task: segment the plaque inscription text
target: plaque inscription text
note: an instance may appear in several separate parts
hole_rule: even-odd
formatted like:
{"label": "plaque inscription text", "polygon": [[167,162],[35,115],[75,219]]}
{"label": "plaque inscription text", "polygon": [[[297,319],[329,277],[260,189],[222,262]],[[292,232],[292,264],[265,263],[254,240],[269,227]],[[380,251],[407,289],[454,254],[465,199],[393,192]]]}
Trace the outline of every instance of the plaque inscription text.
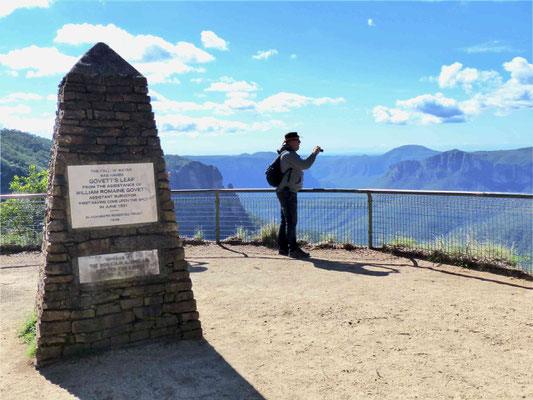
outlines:
{"label": "plaque inscription text", "polygon": [[81,228],[157,222],[157,206],[153,163],[131,163],[129,164],[108,164],[68,166],[69,193],[72,228]]}
{"label": "plaque inscription text", "polygon": [[159,274],[159,269],[158,254],[157,250],[149,250],[145,251],[139,251],[87,256],[78,258],[80,283],[90,283],[115,279],[124,279],[138,276],[155,275]]}

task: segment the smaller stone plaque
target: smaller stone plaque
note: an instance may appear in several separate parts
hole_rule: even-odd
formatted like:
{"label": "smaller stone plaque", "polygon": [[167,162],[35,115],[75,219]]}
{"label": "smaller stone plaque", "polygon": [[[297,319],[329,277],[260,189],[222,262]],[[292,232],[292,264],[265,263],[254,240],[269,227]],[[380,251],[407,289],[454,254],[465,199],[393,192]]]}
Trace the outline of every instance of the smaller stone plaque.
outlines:
{"label": "smaller stone plaque", "polygon": [[158,250],[148,250],[146,251],[141,251],[117,253],[88,256],[78,258],[80,283],[90,283],[118,279],[124,279],[138,276],[157,275],[159,274]]}

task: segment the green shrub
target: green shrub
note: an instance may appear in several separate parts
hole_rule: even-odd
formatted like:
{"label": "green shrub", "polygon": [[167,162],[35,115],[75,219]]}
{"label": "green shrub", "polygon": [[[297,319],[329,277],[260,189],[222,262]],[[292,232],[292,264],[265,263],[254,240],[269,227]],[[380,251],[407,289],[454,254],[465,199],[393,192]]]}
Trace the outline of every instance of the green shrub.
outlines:
{"label": "green shrub", "polygon": [[245,229],[241,226],[238,226],[235,232],[235,238],[240,240],[245,241],[249,240],[251,237],[251,236],[250,232]]}
{"label": "green shrub", "polygon": [[520,254],[516,248],[494,243],[488,240],[480,241],[474,239],[472,235],[464,234],[458,231],[457,233],[439,237],[431,241],[423,242],[418,241],[413,238],[397,236],[393,239],[385,244],[384,248],[406,252],[421,253],[431,261],[443,263],[450,263],[461,266],[466,267],[476,264],[502,264],[512,267],[517,267],[520,263],[527,262],[531,262],[531,257],[526,254]]}
{"label": "green shrub", "polygon": [[260,228],[259,237],[263,245],[270,247],[277,247],[277,241],[278,227],[274,222],[270,222]]}
{"label": "green shrub", "polygon": [[[9,199],[0,203],[0,245],[16,245],[20,246],[37,245],[42,241],[42,228],[44,220],[45,205],[42,198],[26,198],[22,199]],[[27,177],[14,176],[13,180],[10,184],[10,188],[14,194],[30,194],[46,192],[47,188],[48,172],[44,171],[38,172],[35,166],[30,165]]]}
{"label": "green shrub", "polygon": [[325,243],[329,244],[333,244],[338,242],[338,240],[335,235],[336,234],[330,233],[325,233],[327,234],[322,234],[320,235],[319,244],[325,244]]}
{"label": "green shrub", "polygon": [[204,233],[202,229],[203,228],[196,228],[194,238],[195,239],[199,241],[202,241],[204,238]]}
{"label": "green shrub", "polygon": [[414,238],[410,237],[406,237],[398,235],[395,235],[393,239],[386,243],[386,245],[390,246],[405,247],[415,247],[417,246],[417,242]]}
{"label": "green shrub", "polygon": [[27,344],[27,355],[30,357],[34,357],[36,348],[36,324],[37,320],[36,311],[34,311],[33,314],[28,315],[25,319],[18,331],[17,336],[22,339],[25,344]]}

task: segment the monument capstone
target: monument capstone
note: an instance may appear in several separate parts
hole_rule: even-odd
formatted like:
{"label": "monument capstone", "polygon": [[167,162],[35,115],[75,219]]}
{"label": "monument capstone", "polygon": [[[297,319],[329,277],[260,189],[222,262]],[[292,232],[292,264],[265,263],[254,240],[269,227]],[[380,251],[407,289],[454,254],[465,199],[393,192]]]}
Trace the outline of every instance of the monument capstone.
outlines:
{"label": "monument capstone", "polygon": [[58,94],[58,107],[51,153],[43,245],[43,261],[40,269],[37,302],[37,338],[36,361],[38,365],[88,350],[109,348],[144,340],[168,336],[184,339],[202,337],[202,332],[182,244],[179,238],[166,167],[151,107],[146,78],[104,43],[98,43],[87,52],[61,81]]}

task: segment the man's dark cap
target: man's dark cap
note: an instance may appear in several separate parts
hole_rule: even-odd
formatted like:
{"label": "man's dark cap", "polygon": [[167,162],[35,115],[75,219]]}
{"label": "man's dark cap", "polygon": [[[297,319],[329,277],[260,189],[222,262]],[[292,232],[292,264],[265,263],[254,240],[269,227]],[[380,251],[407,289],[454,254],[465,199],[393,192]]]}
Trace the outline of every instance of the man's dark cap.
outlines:
{"label": "man's dark cap", "polygon": [[300,138],[297,132],[290,132],[286,134],[285,135],[285,141],[288,141],[293,139],[297,139],[299,140]]}

